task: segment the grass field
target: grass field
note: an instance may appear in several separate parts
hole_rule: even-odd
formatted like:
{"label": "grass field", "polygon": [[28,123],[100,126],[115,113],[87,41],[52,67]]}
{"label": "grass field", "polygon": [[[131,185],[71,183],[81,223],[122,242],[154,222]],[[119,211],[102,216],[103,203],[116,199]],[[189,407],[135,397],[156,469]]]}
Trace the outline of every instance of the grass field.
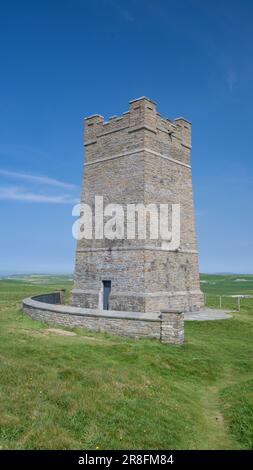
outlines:
{"label": "grass field", "polygon": [[201,287],[204,292],[211,295],[231,295],[236,294],[253,295],[253,275],[237,275],[233,274],[221,275],[201,274]]}
{"label": "grass field", "polygon": [[[52,291],[56,288],[66,288],[68,292],[72,286],[71,277],[32,276],[0,280],[0,352],[1,356],[0,373],[0,445],[2,449],[216,449],[248,449],[253,447],[253,299],[243,299],[241,312],[235,312],[232,319],[223,321],[197,322],[185,322],[186,343],[182,346],[164,345],[149,339],[133,340],[102,333],[91,333],[81,328],[73,330],[77,336],[61,336],[47,331],[48,325],[34,321],[22,314],[21,299],[36,293]],[[202,275],[202,290],[210,295],[223,294],[253,293],[253,276],[220,276]]]}

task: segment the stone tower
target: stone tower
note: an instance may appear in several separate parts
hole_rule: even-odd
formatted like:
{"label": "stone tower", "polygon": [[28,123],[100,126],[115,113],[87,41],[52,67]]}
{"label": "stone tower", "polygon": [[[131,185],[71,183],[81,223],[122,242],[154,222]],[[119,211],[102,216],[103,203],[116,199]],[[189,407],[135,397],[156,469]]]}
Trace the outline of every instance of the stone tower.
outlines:
{"label": "stone tower", "polygon": [[113,115],[106,123],[101,115],[95,115],[85,118],[85,155],[83,187],[81,201],[89,204],[94,207],[95,196],[103,196],[105,206],[109,203],[125,205],[130,204],[180,204],[180,246],[173,251],[167,250],[161,240],[120,239],[111,240],[105,239],[83,239],[77,242],[75,274],[75,284],[72,293],[72,304],[81,307],[147,312],[156,312],[166,309],[198,310],[203,304],[203,296],[200,290],[195,228],[190,156],[191,148],[191,123],[183,118],[172,120],[164,118],[157,112],[155,102],[145,97],[130,101],[129,111],[118,117]]}

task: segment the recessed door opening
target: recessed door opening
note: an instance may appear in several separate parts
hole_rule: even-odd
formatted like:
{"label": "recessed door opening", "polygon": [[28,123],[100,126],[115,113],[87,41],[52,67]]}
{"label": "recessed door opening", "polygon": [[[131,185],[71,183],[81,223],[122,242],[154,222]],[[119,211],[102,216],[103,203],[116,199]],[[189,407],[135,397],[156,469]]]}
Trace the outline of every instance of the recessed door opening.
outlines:
{"label": "recessed door opening", "polygon": [[109,310],[109,300],[111,289],[111,280],[104,280],[102,281],[103,285],[103,310]]}

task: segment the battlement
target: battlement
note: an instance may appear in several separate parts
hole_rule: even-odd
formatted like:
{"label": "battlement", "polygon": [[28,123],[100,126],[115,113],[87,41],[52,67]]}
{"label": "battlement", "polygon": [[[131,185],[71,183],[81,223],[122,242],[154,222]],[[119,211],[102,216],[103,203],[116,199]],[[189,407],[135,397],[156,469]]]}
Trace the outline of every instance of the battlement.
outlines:
{"label": "battlement", "polygon": [[143,130],[149,131],[155,134],[160,133],[158,132],[166,133],[171,140],[176,139],[180,141],[184,146],[189,147],[191,146],[191,124],[186,118],[177,118],[173,120],[162,117],[156,108],[156,102],[146,97],[140,97],[140,98],[129,101],[129,110],[125,112],[120,116],[111,116],[108,121],[105,121],[103,116],[96,114],[85,118],[85,144],[88,145],[95,142],[99,138],[122,130],[126,131],[128,129],[128,133],[136,132]]}
{"label": "battlement", "polygon": [[[202,305],[203,297],[199,287],[198,262],[194,220],[194,205],[192,189],[191,155],[191,123],[186,119],[179,117],[173,120],[160,114],[154,101],[146,97],[142,97],[130,101],[128,110],[119,116],[112,115],[107,121],[98,114],[85,118],[85,149],[84,172],[81,200],[92,208],[92,214],[101,214],[92,216],[92,237],[78,239],[75,272],[75,286],[72,292],[72,305],[100,312],[111,311],[139,312],[156,316],[162,312],[160,319],[162,324],[162,335],[173,335],[173,342],[176,337],[177,323],[183,321],[176,311],[196,310]],[[157,236],[151,236],[151,224],[152,215],[148,209],[149,205],[168,205],[168,220],[164,227],[172,232],[163,240],[160,220],[161,210],[157,213]],[[116,203],[123,208],[122,229],[120,236],[113,228],[114,220],[108,220],[109,212]],[[141,215],[138,209],[142,203],[146,210],[143,214],[147,216],[146,237],[140,236],[140,228],[144,229]],[[136,215],[132,221],[127,220],[128,205],[138,205],[135,211]],[[103,196],[103,213],[96,210],[96,196]],[[111,321],[104,316],[98,322],[100,329]],[[130,320],[122,326],[122,331],[128,335]],[[113,317],[114,332],[119,330]],[[179,209],[175,220],[174,205]],[[139,330],[134,326],[133,331],[136,336]],[[95,227],[100,218],[99,231]],[[111,227],[109,237],[107,226]],[[92,319],[93,329],[95,324]]]}

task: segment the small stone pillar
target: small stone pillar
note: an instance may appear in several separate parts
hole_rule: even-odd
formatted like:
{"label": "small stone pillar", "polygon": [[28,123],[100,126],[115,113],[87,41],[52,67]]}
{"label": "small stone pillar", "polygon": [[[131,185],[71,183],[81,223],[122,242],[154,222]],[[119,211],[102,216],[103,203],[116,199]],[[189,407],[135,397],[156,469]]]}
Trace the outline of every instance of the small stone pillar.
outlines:
{"label": "small stone pillar", "polygon": [[161,311],[161,342],[166,343],[176,344],[180,344],[184,342],[184,314],[181,310],[177,310],[165,310]]}
{"label": "small stone pillar", "polygon": [[60,299],[59,297],[60,302],[58,303],[63,304],[64,302],[64,300],[66,289],[60,289],[55,292],[59,293],[59,294]]}

